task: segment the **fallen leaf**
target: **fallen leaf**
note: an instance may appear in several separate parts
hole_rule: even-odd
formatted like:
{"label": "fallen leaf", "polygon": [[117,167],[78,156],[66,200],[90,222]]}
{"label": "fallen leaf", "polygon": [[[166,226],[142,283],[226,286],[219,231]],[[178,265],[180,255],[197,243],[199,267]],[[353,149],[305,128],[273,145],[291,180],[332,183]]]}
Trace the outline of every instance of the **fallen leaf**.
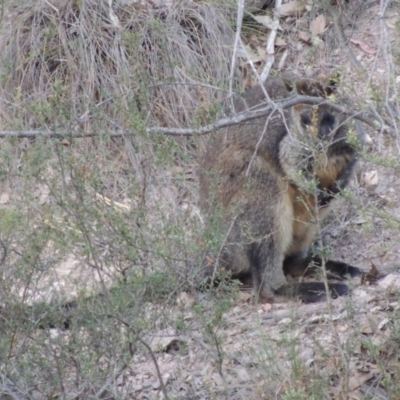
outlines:
{"label": "fallen leaf", "polygon": [[292,1],[282,5],[278,10],[278,14],[281,16],[298,16],[304,12],[306,8],[304,3],[300,1]]}
{"label": "fallen leaf", "polygon": [[257,46],[256,51],[257,51],[256,55],[254,52],[250,60],[247,61],[248,64],[251,60],[254,63],[258,62],[265,61],[267,55],[266,51],[264,47]]}
{"label": "fallen leaf", "polygon": [[310,30],[313,36],[317,36],[325,32],[326,28],[326,20],[324,15],[322,14],[321,14],[313,20],[310,24]]}
{"label": "fallen leaf", "polygon": [[251,301],[253,297],[251,291],[248,290],[244,291],[240,290],[235,301],[235,304],[243,303],[243,302],[247,303]]}
{"label": "fallen leaf", "polygon": [[2,193],[0,196],[0,204],[7,204],[9,201],[10,197],[9,193]]}
{"label": "fallen leaf", "polygon": [[283,39],[279,37],[277,37],[275,41],[275,46],[282,47],[283,47],[287,46],[287,42]]}
{"label": "fallen leaf", "polygon": [[366,133],[364,136],[364,141],[366,145],[370,145],[373,144],[373,141],[370,135]]}
{"label": "fallen leaf", "polygon": [[366,187],[370,187],[375,186],[378,184],[378,174],[377,170],[373,170],[373,171],[366,172],[364,176],[364,184]]}
{"label": "fallen leaf", "polygon": [[365,53],[370,54],[375,54],[376,52],[377,51],[373,49],[366,44],[360,40],[354,39],[350,39],[350,42],[354,44],[359,46]]}
{"label": "fallen leaf", "polygon": [[261,305],[262,310],[265,311],[270,311],[272,308],[272,304],[270,303],[265,303]]}
{"label": "fallen leaf", "polygon": [[173,166],[170,168],[170,172],[172,172],[174,174],[182,174],[184,172],[184,168],[180,166]]}
{"label": "fallen leaf", "polygon": [[257,55],[252,49],[250,46],[244,45],[246,46],[240,47],[239,46],[238,53],[238,57],[239,57],[245,60],[245,62],[248,62],[248,60],[253,60]]}
{"label": "fallen leaf", "polygon": [[115,209],[121,209],[119,210],[129,211],[130,209],[130,207],[124,204],[116,202],[98,193],[96,193],[96,199],[99,200],[106,205],[110,206],[114,206]]}
{"label": "fallen leaf", "polygon": [[379,330],[383,330],[381,329],[391,321],[387,318],[384,319],[379,323],[378,328]]}
{"label": "fallen leaf", "polygon": [[217,386],[224,387],[224,382],[220,374],[218,373],[213,373],[212,375],[212,379],[215,383]]}
{"label": "fallen leaf", "polygon": [[274,21],[269,15],[265,15],[263,16],[253,16],[254,19],[261,24],[269,29],[274,30],[276,30],[280,28],[279,21]]}
{"label": "fallen leaf", "polygon": [[310,39],[310,35],[307,33],[302,31],[298,31],[298,36],[300,40],[306,43],[309,43],[311,38]]}
{"label": "fallen leaf", "polygon": [[375,316],[370,312],[371,313],[367,313],[364,317],[363,316],[358,324],[361,333],[366,334],[373,334],[377,332],[379,328],[378,323]]}
{"label": "fallen leaf", "polygon": [[378,286],[379,286],[384,289],[392,288],[395,289],[397,288],[398,290],[400,287],[400,276],[397,274],[392,273],[388,275],[380,281],[379,280]]}
{"label": "fallen leaf", "polygon": [[352,223],[356,225],[361,225],[366,223],[367,222],[367,218],[366,220],[365,218],[361,216],[358,216],[352,220]]}
{"label": "fallen leaf", "polygon": [[243,383],[244,382],[248,382],[250,379],[250,377],[247,371],[244,367],[240,366],[239,366],[235,368],[235,371],[237,375],[238,380]]}
{"label": "fallen leaf", "polygon": [[189,308],[193,306],[196,300],[194,296],[189,293],[185,292],[183,292],[179,294],[177,298],[177,304],[184,307],[185,308]]}
{"label": "fallen leaf", "polygon": [[353,376],[351,376],[349,380],[348,385],[350,391],[353,391],[359,387],[373,377],[374,373],[373,371],[369,372],[361,372],[355,371],[354,373],[353,371]]}

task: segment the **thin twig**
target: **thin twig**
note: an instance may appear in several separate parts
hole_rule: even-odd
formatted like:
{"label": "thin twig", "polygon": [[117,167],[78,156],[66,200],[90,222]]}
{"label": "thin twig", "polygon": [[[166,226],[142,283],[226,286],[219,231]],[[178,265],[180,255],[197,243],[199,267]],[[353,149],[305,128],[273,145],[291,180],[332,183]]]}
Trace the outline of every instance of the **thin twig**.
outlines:
{"label": "thin twig", "polygon": [[236,30],[234,46],[232,56],[231,65],[231,69],[229,79],[229,91],[228,95],[230,99],[233,95],[233,82],[235,74],[236,60],[237,58],[238,48],[241,43],[240,37],[241,33],[241,29],[244,12],[244,0],[238,0],[238,8],[237,15]]}
{"label": "thin twig", "polygon": [[282,0],[275,0],[275,8],[273,16],[273,27],[270,32],[267,42],[266,51],[267,56],[267,60],[263,70],[260,76],[261,81],[264,83],[267,79],[269,75],[271,68],[275,61],[275,54],[274,50],[275,46],[275,42],[279,25],[279,10],[282,4]]}
{"label": "thin twig", "polygon": [[355,55],[348,43],[348,40],[344,32],[342,21],[342,11],[337,11],[334,6],[332,6],[329,0],[325,0],[323,3],[324,8],[330,15],[332,19],[333,24],[335,28],[338,39],[343,50],[347,52],[350,61],[356,69],[358,71],[364,74],[366,73],[365,69]]}
{"label": "thin twig", "polygon": [[164,400],[169,400],[169,398],[167,390],[163,380],[159,366],[156,358],[150,346],[143,340],[139,337],[137,337],[137,340],[147,349],[155,367],[158,379],[160,384],[160,388],[164,396]]}

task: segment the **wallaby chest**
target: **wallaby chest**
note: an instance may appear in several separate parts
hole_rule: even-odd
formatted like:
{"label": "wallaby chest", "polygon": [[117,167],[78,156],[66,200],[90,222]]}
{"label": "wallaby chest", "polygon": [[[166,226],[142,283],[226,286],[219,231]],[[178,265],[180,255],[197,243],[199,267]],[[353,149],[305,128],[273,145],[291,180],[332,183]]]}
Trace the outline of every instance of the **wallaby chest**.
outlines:
{"label": "wallaby chest", "polygon": [[315,174],[318,183],[314,192],[308,192],[293,183],[287,184],[287,189],[288,195],[284,197],[287,198],[292,208],[292,213],[293,217],[292,224],[292,240],[285,253],[287,255],[293,254],[305,251],[311,244],[314,238],[317,226],[327,215],[331,208],[331,200],[322,205],[319,201],[322,193],[325,197],[329,195],[329,190],[338,184],[338,177],[347,166],[348,162],[346,155],[340,157],[334,157],[327,159],[325,164],[321,164]]}

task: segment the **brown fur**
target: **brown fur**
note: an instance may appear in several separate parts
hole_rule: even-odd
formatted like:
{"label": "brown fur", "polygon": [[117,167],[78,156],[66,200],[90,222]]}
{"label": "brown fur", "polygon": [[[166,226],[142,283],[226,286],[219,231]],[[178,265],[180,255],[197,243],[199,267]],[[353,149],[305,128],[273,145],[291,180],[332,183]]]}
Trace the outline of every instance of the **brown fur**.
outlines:
{"label": "brown fur", "polygon": [[[215,210],[222,209],[222,222],[226,236],[218,264],[231,271],[234,277],[251,272],[256,293],[265,299],[272,300],[276,294],[297,294],[305,301],[314,301],[324,298],[323,283],[287,285],[285,274],[301,275],[308,268],[311,261],[321,265],[321,259],[309,256],[309,249],[314,238],[317,225],[328,213],[334,196],[347,184],[356,161],[356,150],[345,141],[348,130],[344,117],[332,112],[325,105],[315,106],[299,104],[284,112],[275,111],[268,116],[249,121],[216,133],[202,156],[202,170],[200,182],[201,204],[211,220],[217,216]],[[331,80],[326,83],[310,80],[297,80],[293,85],[291,80],[272,79],[266,83],[265,88],[270,98],[276,100],[288,97],[293,87],[299,94],[325,97],[335,92],[335,83]],[[261,107],[266,100],[261,86],[255,86],[233,101],[230,107],[235,113]],[[359,275],[361,271],[342,262],[328,261],[325,267],[340,278],[346,274]],[[333,296],[347,293],[347,287],[342,284],[329,284]],[[309,184],[313,179],[316,183],[316,188]]]}

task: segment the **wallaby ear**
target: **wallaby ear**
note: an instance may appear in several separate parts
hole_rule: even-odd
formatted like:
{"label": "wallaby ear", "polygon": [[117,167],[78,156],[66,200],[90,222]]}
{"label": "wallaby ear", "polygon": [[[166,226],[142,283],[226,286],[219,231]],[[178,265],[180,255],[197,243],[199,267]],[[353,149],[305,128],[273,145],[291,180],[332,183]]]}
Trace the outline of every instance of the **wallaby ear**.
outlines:
{"label": "wallaby ear", "polygon": [[311,78],[297,79],[295,80],[285,77],[282,78],[286,88],[289,91],[296,90],[297,94],[310,96],[323,97],[327,97],[336,92],[337,88],[340,78],[340,72],[335,72],[328,76],[319,76],[315,78]]}
{"label": "wallaby ear", "polygon": [[337,88],[340,82],[340,80],[341,76],[339,71],[335,71],[326,78],[326,82],[325,91],[327,94],[327,96],[329,96],[337,91]]}
{"label": "wallaby ear", "polygon": [[325,97],[325,89],[323,84],[319,80],[309,79],[301,79],[296,82],[296,89],[297,93],[301,95],[314,96],[318,97],[321,96]]}

